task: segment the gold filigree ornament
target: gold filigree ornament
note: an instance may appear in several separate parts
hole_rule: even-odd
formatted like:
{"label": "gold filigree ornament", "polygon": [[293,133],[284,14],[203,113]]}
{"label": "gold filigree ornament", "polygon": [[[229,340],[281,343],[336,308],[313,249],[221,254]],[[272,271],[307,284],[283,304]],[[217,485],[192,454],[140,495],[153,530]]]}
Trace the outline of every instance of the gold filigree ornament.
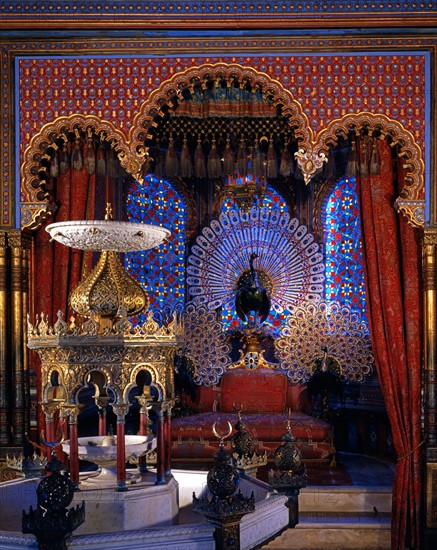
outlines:
{"label": "gold filigree ornament", "polygon": [[369,329],[366,323],[348,307],[335,302],[328,303],[324,302],[316,303],[308,302],[298,307],[294,308],[281,330],[280,336],[275,342],[276,354],[280,361],[280,368],[286,372],[288,378],[294,383],[302,383],[309,379],[313,371],[315,362],[321,357],[323,347],[327,348],[330,354],[339,365],[341,379],[345,382],[363,382],[372,371],[374,362],[374,358],[372,354]]}
{"label": "gold filigree ornament", "polygon": [[157,226],[134,223],[113,221],[111,205],[109,203],[104,221],[80,221],[62,222],[49,225],[46,229],[54,239],[68,246],[85,250],[96,250],[101,251],[100,259],[90,274],[77,285],[71,293],[69,298],[72,309],[77,313],[100,325],[102,331],[111,328],[114,320],[139,314],[148,306],[149,302],[146,293],[137,281],[126,272],[119,259],[118,252],[145,250],[160,244],[170,233],[167,229]]}
{"label": "gold filigree ornament", "polygon": [[75,312],[86,317],[90,317],[92,311],[99,318],[116,318],[123,309],[129,317],[138,314],[148,306],[148,298],[146,293],[139,284],[124,269],[120,263],[117,252],[103,251],[97,264],[90,274],[75,287],[70,296],[70,305]]}

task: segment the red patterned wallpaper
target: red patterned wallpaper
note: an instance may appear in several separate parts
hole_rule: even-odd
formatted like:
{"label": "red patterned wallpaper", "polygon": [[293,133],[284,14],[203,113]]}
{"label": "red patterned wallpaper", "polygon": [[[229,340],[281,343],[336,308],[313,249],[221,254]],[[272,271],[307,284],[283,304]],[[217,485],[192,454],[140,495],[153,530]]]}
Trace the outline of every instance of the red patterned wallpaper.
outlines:
{"label": "red patterned wallpaper", "polygon": [[335,55],[302,55],[219,57],[172,57],[160,58],[107,56],[91,58],[85,57],[19,59],[19,93],[21,156],[32,137],[46,123],[75,113],[90,114],[109,121],[127,134],[132,124],[133,118],[148,95],[174,74],[205,63],[228,62],[252,67],[281,82],[301,104],[312,129],[317,133],[331,121],[347,114],[365,111],[382,114],[398,121],[411,132],[420,145],[424,147],[425,107],[425,56],[421,54],[386,54]]}

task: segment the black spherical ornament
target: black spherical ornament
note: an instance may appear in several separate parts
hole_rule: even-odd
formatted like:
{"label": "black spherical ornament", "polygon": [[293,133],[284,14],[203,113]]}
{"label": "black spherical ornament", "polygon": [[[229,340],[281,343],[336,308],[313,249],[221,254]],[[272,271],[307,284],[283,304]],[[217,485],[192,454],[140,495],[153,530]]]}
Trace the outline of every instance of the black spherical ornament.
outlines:
{"label": "black spherical ornament", "polygon": [[239,483],[239,475],[237,470],[229,464],[224,462],[220,462],[215,464],[208,473],[207,480],[207,485],[211,493],[221,499],[229,497],[235,493]]}
{"label": "black spherical ornament", "polygon": [[237,453],[239,457],[246,456],[252,457],[255,451],[255,443],[252,434],[247,431],[245,426],[240,418],[234,428],[238,431],[234,435],[231,440],[231,446],[233,453]]}
{"label": "black spherical ornament", "polygon": [[42,480],[37,487],[37,497],[38,505],[48,511],[55,511],[64,509],[72,502],[74,494],[74,487],[70,480],[65,476],[57,472],[53,472]]}
{"label": "black spherical ornament", "polygon": [[274,454],[274,463],[280,470],[285,471],[297,471],[301,469],[302,463],[302,457],[300,451],[293,443],[287,442],[277,448]]}

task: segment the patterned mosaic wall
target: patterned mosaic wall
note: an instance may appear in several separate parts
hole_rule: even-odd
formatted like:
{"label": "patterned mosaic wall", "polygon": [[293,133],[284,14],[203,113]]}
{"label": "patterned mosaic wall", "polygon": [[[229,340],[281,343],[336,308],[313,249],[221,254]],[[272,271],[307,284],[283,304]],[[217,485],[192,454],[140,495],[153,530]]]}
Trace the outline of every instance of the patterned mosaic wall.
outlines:
{"label": "patterned mosaic wall", "polygon": [[47,122],[76,113],[94,115],[111,122],[127,134],[142,102],[167,79],[175,73],[206,63],[226,61],[256,68],[282,83],[302,106],[311,127],[315,132],[320,131],[331,121],[347,114],[368,111],[385,115],[399,121],[424,146],[425,60],[423,55],[388,55],[377,55],[245,56],[228,58],[222,57],[123,58],[119,57],[95,58],[78,57],[33,59],[20,59],[19,64],[19,96],[21,154],[27,146],[32,136]]}
{"label": "patterned mosaic wall", "polygon": [[[155,320],[162,325],[176,310],[180,311],[183,307],[185,299],[185,275],[184,271],[185,253],[185,229],[187,214],[184,202],[171,185],[164,180],[159,180],[152,176],[148,176],[142,185],[134,181],[128,191],[126,198],[126,210],[128,221],[132,221],[164,226],[171,230],[171,236],[155,249],[125,254],[125,264],[128,271],[147,291],[150,302],[150,309],[153,313]],[[142,323],[147,319],[144,313],[137,320]]]}

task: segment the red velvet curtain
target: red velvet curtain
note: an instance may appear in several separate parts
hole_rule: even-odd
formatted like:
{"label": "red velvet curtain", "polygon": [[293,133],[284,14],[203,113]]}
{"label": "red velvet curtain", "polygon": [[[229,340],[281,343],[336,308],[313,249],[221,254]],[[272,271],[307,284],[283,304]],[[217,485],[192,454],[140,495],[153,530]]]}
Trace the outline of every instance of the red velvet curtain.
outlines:
{"label": "red velvet curtain", "polygon": [[[51,183],[58,208],[54,218],[48,220],[38,232],[36,236],[33,258],[34,265],[32,281],[33,307],[34,315],[43,313],[49,317],[49,322],[52,326],[57,321],[57,312],[62,311],[64,315],[64,320],[68,321],[70,313],[68,305],[68,297],[71,291],[81,279],[83,271],[90,271],[92,258],[91,253],[84,253],[79,250],[70,248],[50,240],[50,235],[45,231],[45,227],[51,223],[72,220],[92,219],[94,215],[95,187],[96,177],[95,172],[90,174],[83,161],[72,162],[74,154],[70,151],[65,151],[63,169],[57,170],[56,177],[51,178]],[[38,401],[41,401],[40,360],[36,353],[32,353],[30,358],[31,368],[37,372],[37,389]],[[40,408],[38,420],[39,430],[44,424],[44,417]]]}
{"label": "red velvet curtain", "polygon": [[64,246],[54,241],[50,242],[50,236],[45,230],[46,225],[51,223],[72,220],[93,219],[93,214],[95,175],[89,175],[83,166],[79,171],[71,168],[65,173],[58,176],[56,186],[56,201],[59,207],[54,219],[50,219],[38,232],[35,247],[35,279],[34,283],[35,293],[35,313],[43,312],[48,315],[51,323],[56,322],[57,313],[60,309],[64,314],[64,319],[68,321],[68,295],[81,279],[82,272],[90,268],[90,255],[84,254],[79,250]]}
{"label": "red velvet curtain", "polygon": [[403,175],[401,163],[393,164],[391,149],[385,140],[364,136],[357,143],[358,169],[357,185],[361,207],[364,258],[369,318],[374,356],[392,432],[397,461],[394,479],[392,514],[392,549],[419,548],[421,500],[421,327],[420,248],[416,231],[394,209],[394,202],[403,184]]}

